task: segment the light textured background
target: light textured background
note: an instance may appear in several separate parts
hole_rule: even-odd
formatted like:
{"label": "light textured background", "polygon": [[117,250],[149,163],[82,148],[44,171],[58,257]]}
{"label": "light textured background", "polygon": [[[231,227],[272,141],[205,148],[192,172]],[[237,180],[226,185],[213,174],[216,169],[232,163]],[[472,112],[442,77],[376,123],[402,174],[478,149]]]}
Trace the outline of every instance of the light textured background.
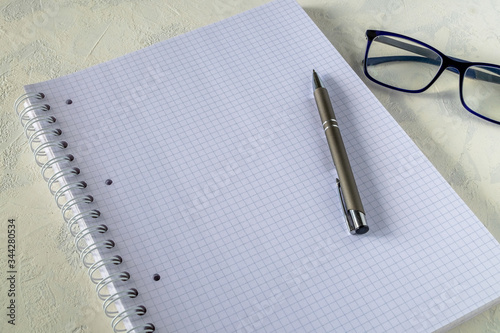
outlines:
{"label": "light textured background", "polygon": [[[254,7],[268,1],[264,0],[163,1],[77,0],[64,1],[48,0],[0,1],[0,226],[0,308],[4,309],[7,301],[7,285],[5,276],[7,268],[6,232],[7,218],[15,218],[17,222],[18,263],[17,300],[17,332],[111,332],[110,321],[102,312],[92,284],[79,261],[71,239],[63,225],[61,216],[40,175],[12,109],[13,101],[23,92],[22,85],[55,78],[119,56]],[[459,101],[457,77],[449,73],[443,76],[430,91],[419,95],[409,95],[385,90],[367,81],[362,73],[361,62],[365,45],[364,31],[369,28],[390,30],[418,38],[453,56],[470,60],[500,63],[500,0],[440,0],[405,1],[401,0],[298,0],[301,5],[359,75],[495,237],[500,241],[500,126],[488,123],[468,114]],[[495,307],[456,328],[451,332],[500,332],[500,307]],[[3,333],[15,330],[6,323],[5,310],[0,310],[0,329]],[[452,226],[454,221],[441,221]]]}

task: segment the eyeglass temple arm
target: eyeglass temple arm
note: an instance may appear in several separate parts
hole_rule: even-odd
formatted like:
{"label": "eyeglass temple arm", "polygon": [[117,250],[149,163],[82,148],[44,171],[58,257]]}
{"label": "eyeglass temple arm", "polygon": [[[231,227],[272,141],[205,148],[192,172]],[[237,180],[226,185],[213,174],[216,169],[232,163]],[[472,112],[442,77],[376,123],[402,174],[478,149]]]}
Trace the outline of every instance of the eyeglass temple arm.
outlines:
{"label": "eyeglass temple arm", "polygon": [[398,48],[412,52],[437,61],[439,64],[441,63],[440,58],[435,52],[429,49],[410,44],[390,38],[383,36],[377,36],[377,42],[383,43]]}
{"label": "eyeglass temple arm", "polygon": [[[425,57],[411,56],[397,56],[375,57],[367,59],[367,65],[375,65],[388,62],[403,61],[409,61],[426,63],[438,66],[441,64],[441,58],[431,50],[406,43],[382,36],[378,36],[377,41],[386,44],[424,56]],[[500,70],[495,68],[483,68],[483,70],[492,72],[497,75],[493,75],[475,70],[469,70],[466,72],[466,76],[473,79],[476,79],[490,82],[500,84],[500,77],[496,76],[500,74]],[[453,67],[446,68],[446,69],[458,75],[459,71]],[[452,59],[461,61],[460,59],[449,57]]]}

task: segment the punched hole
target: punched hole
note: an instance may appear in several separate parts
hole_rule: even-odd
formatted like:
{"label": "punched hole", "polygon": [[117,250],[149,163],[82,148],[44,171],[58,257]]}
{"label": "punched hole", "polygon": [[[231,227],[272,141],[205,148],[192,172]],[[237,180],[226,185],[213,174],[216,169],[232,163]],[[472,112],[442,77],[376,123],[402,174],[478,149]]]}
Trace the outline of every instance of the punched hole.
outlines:
{"label": "punched hole", "polygon": [[106,179],[108,180],[105,180],[105,184],[108,185],[110,185],[114,182],[110,179]]}
{"label": "punched hole", "polygon": [[117,256],[116,254],[115,259],[113,263],[116,265],[121,264],[123,261],[122,257],[118,255]]}
{"label": "punched hole", "polygon": [[155,281],[159,281],[161,277],[160,276],[159,274],[154,274],[153,277],[154,282]]}
{"label": "punched hole", "polygon": [[128,281],[130,278],[130,274],[128,272],[124,271],[120,276],[121,281]]}
{"label": "punched hole", "polygon": [[144,315],[147,311],[146,307],[142,305],[139,305],[137,311],[136,309],[136,314],[140,316]]}
{"label": "punched hole", "polygon": [[138,292],[137,289],[133,288],[132,287],[129,291],[129,296],[130,298],[134,298],[138,296]]}
{"label": "punched hole", "polygon": [[74,102],[70,99],[68,99],[64,102],[67,104],[68,104],[68,105],[73,103]]}

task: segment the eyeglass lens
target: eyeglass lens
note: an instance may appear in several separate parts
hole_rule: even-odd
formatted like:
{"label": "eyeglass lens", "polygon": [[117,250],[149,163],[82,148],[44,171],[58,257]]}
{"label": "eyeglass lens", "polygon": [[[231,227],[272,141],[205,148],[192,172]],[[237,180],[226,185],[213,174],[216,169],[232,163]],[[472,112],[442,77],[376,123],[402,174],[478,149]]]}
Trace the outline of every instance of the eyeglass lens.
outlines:
{"label": "eyeglass lens", "polygon": [[366,61],[366,65],[368,73],[373,79],[396,88],[414,91],[425,88],[433,79],[436,75],[442,63],[441,57],[433,51],[409,40],[391,36],[386,36],[382,35],[374,38],[370,47]]}
{"label": "eyeglass lens", "polygon": [[496,121],[500,121],[500,69],[496,67],[475,65],[467,68],[463,82],[462,93],[465,104],[472,110],[480,114]]}

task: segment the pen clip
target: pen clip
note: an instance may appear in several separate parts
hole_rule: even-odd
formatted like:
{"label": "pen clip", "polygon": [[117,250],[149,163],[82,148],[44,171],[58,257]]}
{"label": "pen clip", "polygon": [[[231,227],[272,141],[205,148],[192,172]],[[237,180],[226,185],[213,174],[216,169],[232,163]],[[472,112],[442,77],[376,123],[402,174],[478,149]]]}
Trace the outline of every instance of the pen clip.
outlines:
{"label": "pen clip", "polygon": [[340,183],[340,179],[336,178],[337,187],[341,204],[342,210],[344,214],[344,219],[346,223],[348,231],[351,235],[356,233],[353,221],[352,222],[352,217],[348,213],[344,197]]}

